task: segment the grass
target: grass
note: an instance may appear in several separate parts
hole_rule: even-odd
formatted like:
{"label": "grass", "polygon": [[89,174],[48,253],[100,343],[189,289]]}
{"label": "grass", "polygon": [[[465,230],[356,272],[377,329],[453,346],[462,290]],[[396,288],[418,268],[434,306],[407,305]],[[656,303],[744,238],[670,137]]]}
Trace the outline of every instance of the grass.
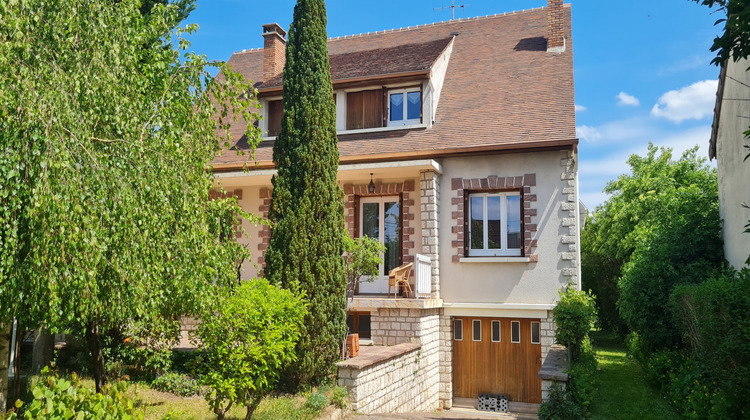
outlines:
{"label": "grass", "polygon": [[645,382],[640,366],[626,355],[626,347],[622,340],[611,334],[597,332],[592,335],[600,372],[597,376],[598,382],[598,389],[591,404],[592,419],[599,420],[654,419],[662,420],[677,419],[681,418],[672,409],[668,402],[661,397],[658,391]]}
{"label": "grass", "polygon": [[[171,419],[190,420],[217,419],[203,396],[181,397],[170,393],[162,392],[153,389],[143,382],[130,382],[128,391],[138,409],[143,410],[146,420]],[[297,420],[313,420],[324,414],[332,412],[335,408],[329,405],[321,411],[313,410],[305,405],[309,392],[296,395],[281,395],[269,396],[264,399],[254,413],[253,419],[264,420]],[[246,410],[244,406],[234,406],[227,415],[226,419],[245,419]],[[93,389],[94,385],[93,379],[84,376],[81,381],[83,385]],[[41,376],[34,376],[29,379],[29,388],[33,387]],[[319,390],[330,397],[334,389],[327,388]]]}
{"label": "grass", "polygon": [[[131,384],[131,391],[138,407],[142,407],[145,411],[145,419],[180,419],[191,420],[216,419],[203,396],[183,397],[154,390],[143,384]],[[304,407],[305,396],[284,395],[267,397],[263,400],[254,414],[253,418],[261,420],[268,419],[315,419],[320,413],[311,411]],[[233,407],[227,415],[227,419],[244,419],[246,411],[244,407]]]}

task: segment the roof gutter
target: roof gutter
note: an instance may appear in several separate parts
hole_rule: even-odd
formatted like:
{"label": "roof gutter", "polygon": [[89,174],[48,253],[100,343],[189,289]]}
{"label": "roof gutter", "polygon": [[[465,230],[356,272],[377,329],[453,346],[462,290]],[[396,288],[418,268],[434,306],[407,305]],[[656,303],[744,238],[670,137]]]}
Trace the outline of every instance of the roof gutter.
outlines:
{"label": "roof gutter", "polygon": [[[373,162],[396,161],[433,158],[462,157],[480,155],[537,152],[542,151],[577,150],[579,140],[575,138],[566,140],[543,141],[524,143],[521,147],[517,144],[505,144],[465,147],[435,150],[430,150],[403,152],[394,152],[390,153],[346,156],[340,158],[340,164],[369,163]],[[239,170],[245,169],[246,164],[248,170],[275,168],[274,162],[266,160],[257,162],[214,164],[213,169],[214,173]]]}

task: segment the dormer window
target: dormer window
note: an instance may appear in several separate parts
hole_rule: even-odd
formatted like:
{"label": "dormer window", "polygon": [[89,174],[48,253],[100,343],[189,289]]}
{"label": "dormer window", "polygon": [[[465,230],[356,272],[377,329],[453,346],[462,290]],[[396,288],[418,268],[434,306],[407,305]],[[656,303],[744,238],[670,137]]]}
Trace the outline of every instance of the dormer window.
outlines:
{"label": "dormer window", "polygon": [[418,86],[413,88],[397,89],[392,89],[388,90],[388,126],[401,126],[417,124],[421,123],[422,109],[421,90]]}

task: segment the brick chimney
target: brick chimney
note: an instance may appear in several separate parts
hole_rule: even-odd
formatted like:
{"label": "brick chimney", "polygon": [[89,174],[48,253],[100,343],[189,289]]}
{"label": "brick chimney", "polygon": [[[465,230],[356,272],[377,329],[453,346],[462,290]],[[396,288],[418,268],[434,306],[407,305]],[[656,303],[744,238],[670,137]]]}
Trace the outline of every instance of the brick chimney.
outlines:
{"label": "brick chimney", "polygon": [[548,47],[546,52],[551,52],[560,53],[565,51],[564,17],[563,8],[563,0],[548,0],[547,9],[548,18],[547,33]]}
{"label": "brick chimney", "polygon": [[263,68],[263,80],[266,81],[282,73],[285,63],[285,48],[286,40],[285,38],[286,32],[276,23],[262,25],[263,29],[264,45]]}

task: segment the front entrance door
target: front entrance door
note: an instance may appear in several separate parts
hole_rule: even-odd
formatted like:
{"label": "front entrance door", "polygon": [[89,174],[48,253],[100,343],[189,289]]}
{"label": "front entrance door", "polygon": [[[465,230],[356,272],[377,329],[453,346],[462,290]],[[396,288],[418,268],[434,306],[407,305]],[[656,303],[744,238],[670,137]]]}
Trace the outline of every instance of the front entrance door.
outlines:
{"label": "front entrance door", "polygon": [[380,275],[371,281],[362,281],[359,286],[359,293],[367,293],[384,294],[388,293],[388,271],[399,266],[399,261],[401,237],[401,226],[399,200],[398,196],[391,196],[387,197],[361,197],[360,202],[360,235],[378,239],[386,248],[382,264],[380,266]]}

